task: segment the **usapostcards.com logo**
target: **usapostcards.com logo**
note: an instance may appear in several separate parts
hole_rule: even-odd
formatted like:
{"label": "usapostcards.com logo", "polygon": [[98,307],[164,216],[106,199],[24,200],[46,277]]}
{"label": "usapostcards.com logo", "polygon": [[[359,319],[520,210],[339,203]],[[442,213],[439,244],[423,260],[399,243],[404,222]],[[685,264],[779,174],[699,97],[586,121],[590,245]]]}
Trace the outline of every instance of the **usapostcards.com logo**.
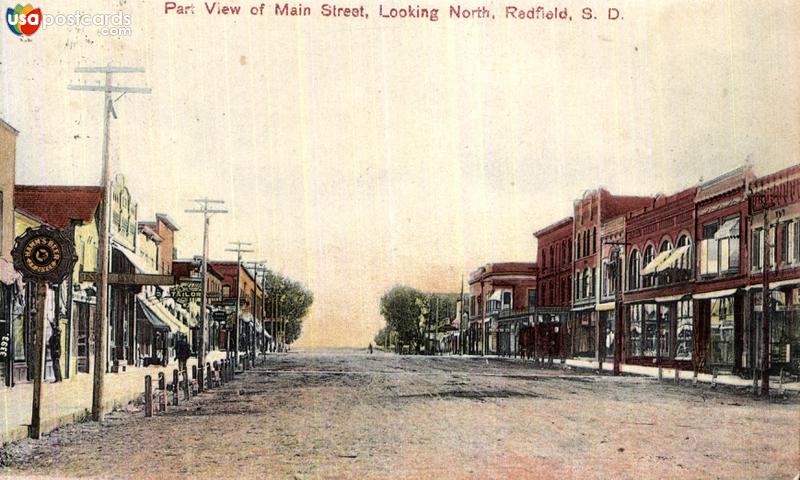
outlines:
{"label": "usapostcards.com logo", "polygon": [[113,36],[120,37],[132,35],[131,18],[128,14],[121,11],[112,14],[106,13],[89,14],[79,11],[73,13],[48,15],[43,14],[39,8],[33,8],[30,4],[23,6],[19,4],[14,8],[7,8],[6,21],[12,33],[22,38],[29,37],[41,27],[46,30],[50,27],[97,27],[96,33],[101,36]]}
{"label": "usapostcards.com logo", "polygon": [[29,4],[24,7],[19,4],[14,8],[8,8],[6,14],[6,21],[11,32],[18,36],[29,36],[34,34],[39,28],[42,22],[42,14],[39,8],[34,8]]}

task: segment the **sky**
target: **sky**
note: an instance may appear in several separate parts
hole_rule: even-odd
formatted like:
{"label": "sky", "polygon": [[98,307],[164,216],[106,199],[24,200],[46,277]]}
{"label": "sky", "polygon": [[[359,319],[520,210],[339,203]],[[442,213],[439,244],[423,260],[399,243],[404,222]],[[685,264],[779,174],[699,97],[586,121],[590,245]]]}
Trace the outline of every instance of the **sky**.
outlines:
{"label": "sky", "polygon": [[[101,173],[102,94],[66,90],[69,84],[99,84],[101,75],[74,73],[76,66],[144,66],[145,74],[118,74],[114,84],[151,87],[151,95],[127,94],[114,103],[118,118],[111,123],[111,169],[125,174],[143,220],[163,211],[182,227],[176,241],[181,258],[200,253],[202,220],[184,211],[197,196],[224,199],[229,213],[212,218],[209,248],[214,258],[233,259],[228,241],[252,241],[254,252],[244,259],[261,261],[307,285],[316,297],[297,347],[365,346],[382,325],[378,298],[396,283],[425,290],[458,292],[462,278],[487,261],[536,261],[534,231],[571,214],[573,200],[599,185],[621,194],[671,193],[750,162],[760,175],[800,162],[800,22],[791,1],[681,2],[563,2],[574,21],[504,19],[506,3],[488,3],[496,19],[447,19],[447,4],[433,1],[419,5],[440,7],[440,21],[378,18],[379,2],[364,2],[369,19],[324,18],[314,2],[312,17],[276,17],[270,2],[263,17],[245,13],[260,2],[231,1],[246,11],[237,17],[204,14],[204,2],[195,2],[195,15],[164,14],[164,2],[136,0],[36,2],[45,14],[124,12],[132,20],[130,36],[100,36],[97,27],[49,26],[22,40],[3,27],[0,36],[0,117],[18,129],[17,180],[20,184],[98,184]],[[581,7],[593,6],[598,20],[579,20]],[[611,22],[605,18],[609,6],[620,10],[622,18]],[[385,6],[409,5],[386,1]]]}

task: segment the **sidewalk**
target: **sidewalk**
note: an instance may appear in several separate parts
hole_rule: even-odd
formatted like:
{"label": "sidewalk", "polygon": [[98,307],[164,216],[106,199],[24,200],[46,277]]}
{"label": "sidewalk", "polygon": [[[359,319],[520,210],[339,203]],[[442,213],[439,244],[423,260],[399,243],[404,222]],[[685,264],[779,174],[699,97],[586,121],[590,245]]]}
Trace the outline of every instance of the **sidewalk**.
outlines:
{"label": "sidewalk", "polygon": [[[80,373],[59,383],[42,383],[42,391],[41,432],[47,433],[63,425],[80,421],[89,415],[91,410],[93,377],[91,373]],[[33,387],[32,383],[16,384],[13,388],[0,388],[0,445],[27,437],[30,422]],[[107,373],[105,377],[103,411],[107,412],[125,405],[141,396],[144,390],[144,376],[151,375],[155,380],[160,372],[164,372],[168,383],[172,381],[172,372],[178,366],[176,361],[165,367],[154,366],[144,367],[130,367],[123,373]],[[212,351],[207,356],[208,362],[224,359],[226,353],[222,351]],[[189,369],[197,362],[196,358],[190,358],[188,362]]]}
{"label": "sidewalk", "polygon": [[[658,368],[646,366],[622,364],[619,370],[624,373],[658,378]],[[718,375],[716,379],[716,383],[722,385],[727,385],[739,387],[752,387],[753,383],[752,379],[745,379],[735,375]],[[586,360],[567,359],[566,364],[577,368],[598,369],[598,362]],[[784,383],[783,388],[787,391],[800,392],[800,382],[795,382],[791,383]],[[698,373],[698,382],[709,383],[713,383],[713,375],[705,373]],[[675,369],[671,368],[662,368],[662,377],[669,380],[674,379]],[[687,381],[691,382],[693,378],[693,372],[684,370],[680,370],[680,375],[681,381]],[[771,390],[777,390],[779,385],[779,377],[770,377],[770,384]],[[613,371],[613,362],[607,361],[603,363],[603,371]]]}
{"label": "sidewalk", "polygon": [[[659,368],[639,365],[621,364],[620,369],[621,373],[657,378]],[[745,379],[735,375],[717,375],[716,384],[740,387],[752,387],[753,383],[751,379]],[[477,359],[475,358],[495,359],[507,361],[526,362],[532,363],[532,360],[526,360],[519,357],[511,357],[495,355],[461,355],[447,354],[452,358]],[[598,370],[598,362],[582,359],[566,359],[565,364],[577,368]],[[800,393],[800,382],[785,383],[783,385],[784,391]],[[674,379],[675,368],[662,368],[662,374],[663,378],[670,381]],[[693,378],[693,371],[680,370],[680,378],[682,382],[691,382]],[[712,384],[713,380],[713,375],[705,373],[698,373],[698,382]],[[770,379],[770,390],[778,391],[780,378],[773,375]],[[605,361],[602,366],[604,371],[613,371],[613,362]],[[558,358],[553,358],[554,365],[560,365],[562,361]]]}

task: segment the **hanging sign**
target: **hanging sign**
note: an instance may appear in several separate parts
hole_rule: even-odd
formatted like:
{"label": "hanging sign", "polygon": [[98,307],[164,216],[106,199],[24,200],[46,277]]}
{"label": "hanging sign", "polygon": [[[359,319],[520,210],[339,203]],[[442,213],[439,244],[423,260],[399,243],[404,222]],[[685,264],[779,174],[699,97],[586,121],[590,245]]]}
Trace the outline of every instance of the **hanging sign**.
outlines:
{"label": "hanging sign", "polygon": [[190,282],[186,283],[182,283],[172,288],[169,295],[179,304],[187,309],[190,302],[197,303],[201,300],[202,294],[202,284],[197,282]]}
{"label": "hanging sign", "polygon": [[16,238],[12,254],[15,269],[21,273],[26,280],[43,281],[53,284],[59,284],[72,272],[74,265],[77,260],[72,242],[59,230],[46,226],[41,226],[37,228],[28,228],[24,234]]}

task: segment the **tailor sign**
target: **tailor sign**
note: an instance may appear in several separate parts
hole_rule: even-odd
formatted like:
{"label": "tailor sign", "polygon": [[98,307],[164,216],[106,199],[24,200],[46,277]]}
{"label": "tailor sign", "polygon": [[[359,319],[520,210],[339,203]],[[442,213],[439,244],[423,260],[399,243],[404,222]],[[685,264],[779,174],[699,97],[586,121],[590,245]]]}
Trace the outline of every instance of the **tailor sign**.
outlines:
{"label": "tailor sign", "polygon": [[16,239],[12,254],[15,269],[21,273],[26,280],[43,281],[53,284],[61,283],[72,271],[77,259],[72,242],[58,230],[47,226],[41,226],[37,228],[28,228],[25,233]]}

